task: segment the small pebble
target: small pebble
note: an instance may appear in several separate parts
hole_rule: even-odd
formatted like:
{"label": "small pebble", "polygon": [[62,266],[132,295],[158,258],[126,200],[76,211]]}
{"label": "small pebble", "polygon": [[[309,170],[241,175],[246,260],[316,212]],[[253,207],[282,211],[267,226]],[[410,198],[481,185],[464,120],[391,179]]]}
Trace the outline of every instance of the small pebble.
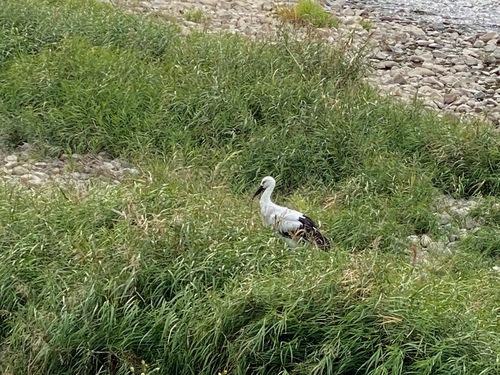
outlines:
{"label": "small pebble", "polygon": [[431,238],[428,236],[424,234],[423,234],[420,239],[420,243],[422,247],[426,248],[429,247],[432,242]]}

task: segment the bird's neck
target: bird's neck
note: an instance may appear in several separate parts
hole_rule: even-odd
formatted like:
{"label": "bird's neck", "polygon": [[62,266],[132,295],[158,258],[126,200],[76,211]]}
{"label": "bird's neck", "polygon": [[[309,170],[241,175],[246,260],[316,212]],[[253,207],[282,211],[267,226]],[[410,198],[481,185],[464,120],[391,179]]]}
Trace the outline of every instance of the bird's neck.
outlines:
{"label": "bird's neck", "polygon": [[274,187],[272,186],[266,189],[265,189],[260,199],[260,206],[263,207],[267,206],[272,203],[271,200],[271,195],[273,191]]}

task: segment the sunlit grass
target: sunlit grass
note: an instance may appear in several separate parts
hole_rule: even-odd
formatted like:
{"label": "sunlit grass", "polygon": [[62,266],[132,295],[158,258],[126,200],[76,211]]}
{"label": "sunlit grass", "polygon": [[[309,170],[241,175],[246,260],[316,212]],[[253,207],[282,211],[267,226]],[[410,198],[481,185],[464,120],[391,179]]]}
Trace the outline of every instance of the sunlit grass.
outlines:
{"label": "sunlit grass", "polygon": [[203,20],[204,15],[203,11],[199,8],[194,8],[186,11],[184,14],[185,19],[192,22],[199,23]]}
{"label": "sunlit grass", "polygon": [[[2,325],[2,336],[10,341],[3,356],[5,369],[16,371],[30,365],[43,372],[60,372],[68,368],[83,373],[125,372],[131,367],[140,368],[142,361],[162,373],[217,373],[227,369],[230,373],[243,374],[252,371],[275,373],[286,370],[300,373],[345,371],[361,367],[370,373],[389,368],[395,363],[406,373],[412,371],[453,371],[464,374],[484,370],[492,374],[498,370],[498,277],[477,254],[445,256],[438,262],[413,268],[407,254],[394,255],[368,249],[353,255],[341,242],[336,242],[331,254],[304,247],[291,251],[261,227],[255,206],[250,208],[249,200],[234,194],[226,187],[206,183],[206,173],[194,173],[172,161],[171,166],[161,171],[151,164],[149,177],[131,179],[118,186],[96,184],[85,191],[66,190],[64,194],[52,189],[32,193],[18,188],[2,186],[0,220],[4,232],[0,271],[3,316],[8,325]],[[321,214],[326,232],[335,218],[333,211]],[[301,206],[312,209],[312,202],[303,202]]]}
{"label": "sunlit grass", "polygon": [[310,25],[321,28],[328,27],[332,27],[337,28],[340,23],[339,19],[325,11],[317,1],[313,0],[299,0],[295,6],[280,6],[275,9],[275,13],[278,18],[286,22],[304,25]]}
{"label": "sunlit grass", "polygon": [[[499,277],[492,267],[498,261],[500,137],[488,125],[438,118],[417,104],[405,105],[382,97],[360,80],[366,73],[362,51],[351,50],[348,41],[332,47],[314,38],[300,44],[284,34],[275,42],[252,43],[240,37],[199,34],[184,37],[171,25],[122,12],[90,1],[9,1],[0,8],[0,83],[0,139],[4,148],[30,142],[42,154],[103,152],[130,159],[143,173],[125,178],[118,186],[92,180],[86,188],[48,185],[34,191],[0,183],[0,369],[9,374],[120,374],[143,373],[180,374],[411,374],[496,374],[500,372]],[[332,252],[325,253],[306,246],[291,250],[260,223],[257,203],[249,197],[265,174],[277,177],[276,200],[312,215],[332,242]],[[482,227],[457,244],[452,253],[429,254],[421,262],[406,237],[425,233],[438,240],[448,235],[439,221],[439,199],[444,193],[482,201],[471,215]]]}

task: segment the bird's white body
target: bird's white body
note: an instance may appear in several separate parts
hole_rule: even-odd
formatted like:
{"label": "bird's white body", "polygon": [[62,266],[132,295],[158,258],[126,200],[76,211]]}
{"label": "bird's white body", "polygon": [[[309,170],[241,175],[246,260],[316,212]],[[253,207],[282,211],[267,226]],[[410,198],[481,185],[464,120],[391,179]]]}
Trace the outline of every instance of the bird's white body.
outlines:
{"label": "bird's white body", "polygon": [[[303,217],[304,215],[297,211],[275,204],[271,201],[267,202],[261,198],[260,202],[261,212],[261,217],[264,225],[271,228],[277,232],[282,233],[294,232],[300,229],[302,225],[299,221],[299,218]],[[290,238],[285,238],[285,240],[290,247],[295,247],[297,242]]]}
{"label": "bird's white body", "polygon": [[283,236],[285,240],[290,247],[295,247],[300,239],[306,239],[327,250],[329,246],[329,242],[319,231],[316,225],[312,220],[302,213],[292,209],[275,204],[271,200],[271,195],[275,186],[275,179],[269,176],[263,179],[260,187],[254,196],[258,195],[263,190],[260,200],[260,213],[264,225],[271,228]]}

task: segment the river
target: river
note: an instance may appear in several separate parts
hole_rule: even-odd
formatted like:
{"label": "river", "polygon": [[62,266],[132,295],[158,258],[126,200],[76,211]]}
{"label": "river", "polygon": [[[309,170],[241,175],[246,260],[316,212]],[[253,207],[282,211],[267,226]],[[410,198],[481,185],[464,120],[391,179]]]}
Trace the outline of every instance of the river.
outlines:
{"label": "river", "polygon": [[432,23],[443,23],[452,24],[469,28],[479,31],[490,31],[488,30],[500,31],[500,0],[347,0],[348,4],[362,4],[370,8],[376,9],[384,13],[395,14],[413,19],[425,21]]}

